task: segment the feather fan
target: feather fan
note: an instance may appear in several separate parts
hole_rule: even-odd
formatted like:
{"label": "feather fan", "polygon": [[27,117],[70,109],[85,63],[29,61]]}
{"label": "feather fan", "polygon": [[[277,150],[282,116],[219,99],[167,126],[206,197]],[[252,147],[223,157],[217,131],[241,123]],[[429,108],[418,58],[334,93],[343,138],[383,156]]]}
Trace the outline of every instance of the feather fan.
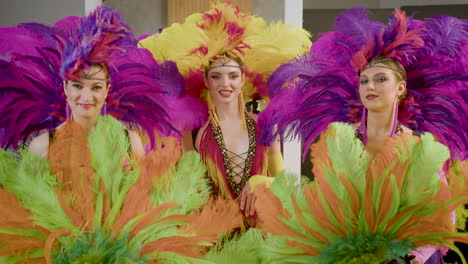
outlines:
{"label": "feather fan", "polygon": [[300,193],[298,185],[282,183],[295,178],[285,178],[273,183],[270,190],[260,186],[255,191],[258,197],[256,206],[264,230],[277,235],[281,242],[275,241],[268,246],[265,254],[270,255],[270,263],[370,263],[399,258],[417,247],[438,243],[453,247],[453,241],[467,242],[466,234],[456,233],[451,218],[451,211],[468,199],[466,185],[459,185],[460,181],[466,179],[468,172],[458,169],[457,191],[441,181],[438,172],[450,155],[447,148],[434,140],[433,136],[426,134],[420,139],[410,135],[399,135],[386,140],[384,150],[371,160],[360,140],[354,138],[354,131],[351,126],[334,122],[313,147],[312,158],[316,180],[303,186]]}

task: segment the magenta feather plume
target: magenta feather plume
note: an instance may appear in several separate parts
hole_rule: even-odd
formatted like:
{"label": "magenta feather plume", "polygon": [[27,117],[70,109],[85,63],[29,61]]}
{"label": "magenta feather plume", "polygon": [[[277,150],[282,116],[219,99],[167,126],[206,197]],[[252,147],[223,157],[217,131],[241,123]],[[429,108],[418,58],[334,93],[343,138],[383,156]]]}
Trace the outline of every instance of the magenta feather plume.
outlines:
{"label": "magenta feather plume", "polygon": [[1,133],[0,142],[2,148],[17,148],[21,143],[25,142],[32,136],[43,130],[48,130],[56,127],[65,120],[65,101],[63,93],[62,80],[58,74],[62,60],[60,49],[63,45],[63,39],[59,30],[49,26],[36,23],[23,23],[14,27],[0,28],[0,39],[15,40],[15,45],[4,46],[0,51],[0,55],[6,57],[9,61],[3,61],[0,77],[0,111],[2,115],[0,122]]}
{"label": "magenta feather plume", "polygon": [[[109,7],[99,6],[81,21],[80,27],[77,28],[76,31],[68,32],[69,36],[63,50],[63,61],[61,67],[60,72],[64,78],[72,78],[82,69],[94,64],[109,63],[109,60],[113,54],[123,55],[126,49],[130,49],[136,46],[137,41],[129,27],[123,20],[117,11]],[[107,66],[112,67],[112,65]]]}
{"label": "magenta feather plume", "polygon": [[[341,65],[349,64],[349,62],[352,57],[362,46],[349,35],[342,32],[333,31],[335,32],[328,32],[322,35],[319,41],[314,43],[311,47],[310,52],[313,56],[314,60],[335,61]],[[306,66],[307,64],[303,65]]]}
{"label": "magenta feather plume", "polygon": [[292,60],[284,64],[279,67],[275,71],[270,77],[268,81],[269,93],[269,97],[272,98],[286,88],[293,87],[300,87],[307,81],[299,76],[306,75],[313,76],[319,72],[323,67],[319,64],[308,63],[312,60],[312,54],[305,54],[300,57]]}
{"label": "magenta feather plume", "polygon": [[64,35],[69,36],[78,29],[79,26],[82,22],[84,18],[82,17],[73,16],[69,16],[55,22],[54,24],[54,28],[61,31]]}
{"label": "magenta feather plume", "polygon": [[49,47],[55,47],[58,41],[56,37],[57,31],[55,28],[49,26],[36,23],[24,23],[13,27],[4,27],[0,28],[0,55],[8,59],[11,54],[16,53],[24,55],[38,56],[40,55],[38,49]]}
{"label": "magenta feather plume", "polygon": [[461,42],[468,40],[468,20],[447,16],[437,16],[439,17],[430,18],[425,20],[426,29],[422,32],[425,45],[423,49],[420,50],[420,56],[443,55],[454,57],[460,55]]}
{"label": "magenta feather plume", "polygon": [[417,132],[432,132],[440,142],[448,146],[451,152],[451,158],[457,160],[466,160],[468,156],[468,123],[466,119],[468,100],[466,88],[468,84],[468,81],[453,81],[449,82],[444,82],[438,85],[428,88],[414,90],[409,92],[408,97],[402,110],[400,116],[400,121]]}
{"label": "magenta feather plume", "polygon": [[178,70],[176,63],[172,61],[166,61],[159,65],[159,81],[162,89],[165,93],[167,95],[164,100],[166,100],[167,109],[175,126],[181,130],[192,130],[202,126],[206,121],[208,117],[207,114],[208,110],[206,104],[188,94],[185,89],[185,81],[182,75]]}
{"label": "magenta feather plume", "polygon": [[151,67],[148,67],[148,61],[141,63],[136,62],[135,58],[142,59],[141,52],[145,52],[145,50],[135,49],[127,52],[126,56],[115,57],[112,61],[114,67],[110,68],[110,91],[106,100],[107,113],[122,121],[133,129],[141,128],[148,134],[154,147],[155,138],[154,137],[156,130],[165,135],[178,134],[177,129],[172,125],[165,107],[164,100],[164,92],[157,81],[155,73],[157,65],[155,61]]}
{"label": "magenta feather plume", "polygon": [[181,131],[189,130],[193,130],[200,127],[207,122],[208,114],[207,116],[208,110],[206,105],[200,101],[190,96],[184,94],[180,96],[169,96],[164,98],[165,102],[167,106],[167,110],[174,125],[178,129]]}
{"label": "magenta feather plume", "polygon": [[380,32],[381,32],[384,26],[382,22],[373,21],[368,19],[370,12],[363,7],[354,7],[345,11],[337,17],[335,21],[334,26],[333,32],[340,32],[346,34],[350,38],[358,45],[358,49],[364,46],[376,36]]}
{"label": "magenta feather plume", "polygon": [[[2,115],[0,122],[0,143],[3,148],[16,148],[31,137],[41,131],[55,128],[66,119],[65,107],[66,103],[63,87],[63,69],[70,71],[97,62],[109,64],[110,90],[106,99],[106,112],[124,123],[129,127],[145,131],[150,137],[152,146],[155,146],[155,134],[164,135],[180,136],[183,129],[191,129],[202,124],[206,119],[206,106],[184,94],[184,80],[173,62],[158,64],[147,50],[137,48],[135,40],[129,30],[116,11],[105,7],[98,7],[89,17],[81,18],[72,17],[63,19],[56,23],[56,28],[38,24],[22,24],[1,32],[8,35],[1,37],[16,39],[19,47],[31,46],[27,49],[19,48],[12,53],[6,48],[7,54],[1,54],[9,59],[0,61],[0,111]],[[16,36],[27,32],[26,36]],[[81,46],[79,41],[83,41]]]}
{"label": "magenta feather plume", "polygon": [[424,45],[421,32],[424,30],[424,24],[407,16],[405,12],[400,10],[396,9],[394,13],[389,16],[389,21],[387,26],[383,26],[380,30],[371,31],[366,45],[363,46],[359,51],[355,53],[351,61],[354,66],[360,70],[362,70],[372,58],[381,55],[394,59],[404,66],[408,65],[415,60],[417,50]]}
{"label": "magenta feather plume", "polygon": [[269,79],[271,101],[267,108],[258,117],[262,133],[260,140],[267,145],[279,135],[285,138],[299,137],[304,143],[304,156],[310,145],[331,122],[339,122],[353,123],[359,121],[362,108],[358,92],[358,72],[375,56],[383,55],[397,60],[404,66],[407,73],[407,97],[400,107],[399,120],[402,124],[421,133],[430,132],[449,147],[453,159],[464,160],[468,158],[468,66],[468,48],[467,21],[444,16],[422,21],[414,20],[397,10],[389,19],[388,25],[366,20],[369,13],[361,8],[353,8],[346,11],[337,18],[334,31],[325,33],[312,47],[310,53],[280,66]]}
{"label": "magenta feather plume", "polygon": [[453,58],[443,55],[424,56],[407,68],[408,82],[408,96],[403,107],[400,111],[399,121],[414,130],[420,132],[429,132],[435,135],[440,141],[448,146],[451,152],[451,158],[459,160],[464,160],[468,158],[468,122],[466,119],[468,112],[468,97],[465,96],[468,89],[468,73],[459,70],[459,59],[455,57]]}
{"label": "magenta feather plume", "polygon": [[0,140],[1,147],[6,148],[13,147],[15,150],[20,142],[25,142],[31,136],[42,130],[50,129],[58,126],[65,118],[65,100],[61,93],[62,89],[62,82],[57,73],[58,68],[45,57],[23,56],[16,54],[6,66],[1,69],[0,76],[0,112],[2,112],[2,117],[0,120],[0,126],[4,131]]}
{"label": "magenta feather plume", "polygon": [[[169,95],[173,96],[177,96],[181,95],[184,91],[185,87],[185,81],[182,75],[178,70],[176,63],[172,61],[166,61],[158,66],[159,70],[158,76],[160,81],[162,85],[163,90]],[[151,57],[151,54],[148,50],[148,53]]]}
{"label": "magenta feather plume", "polygon": [[425,28],[421,33],[424,40],[424,46],[418,49],[416,61],[406,68],[408,81],[407,80],[408,96],[404,106],[400,111],[400,122],[419,132],[431,132],[443,143],[449,147],[453,159],[464,160],[468,158],[468,134],[467,130],[468,124],[466,117],[468,113],[468,98],[466,94],[468,83],[468,74],[466,60],[468,49],[464,49],[464,44],[468,39],[468,21],[448,16],[441,16],[424,20]]}
{"label": "magenta feather plume", "polygon": [[156,131],[163,136],[181,136],[180,130],[191,129],[202,124],[205,120],[200,117],[202,112],[207,112],[206,108],[196,100],[184,94],[184,80],[173,62],[167,61],[159,65],[148,50],[139,48],[127,51],[127,55],[115,58],[111,61],[116,67],[110,70],[111,90],[106,100],[108,113],[118,119],[135,128],[140,128],[147,132],[154,147],[154,136]]}
{"label": "magenta feather plume", "polygon": [[424,29],[424,25],[407,16],[405,12],[397,9],[389,18],[388,26],[386,26],[382,36],[382,51],[377,55],[378,51],[374,52],[374,56],[379,55],[383,55],[398,61],[403,66],[408,65],[415,60],[416,51],[424,45],[424,42],[421,33]]}
{"label": "magenta feather plume", "polygon": [[[461,67],[460,71],[463,72],[468,75],[468,56],[461,56],[460,59],[460,67]],[[463,41],[462,41],[460,45],[460,54],[468,54],[468,39]]]}
{"label": "magenta feather plume", "polygon": [[[316,138],[321,133],[326,130],[329,123],[338,121],[347,123],[359,121],[361,106],[359,99],[358,90],[356,89],[357,83],[357,78],[349,77],[356,74],[356,70],[349,65],[346,67],[331,67],[331,65],[320,61],[322,70],[317,73],[313,71],[309,74],[301,70],[299,74],[295,75],[299,80],[289,87],[281,89],[272,98],[268,106],[263,112],[259,114],[258,122],[262,132],[260,140],[266,144],[270,143],[279,135],[287,139],[294,138],[298,138],[303,141],[305,146],[309,146]],[[273,75],[280,74],[283,69],[279,68]],[[304,159],[308,148],[305,148],[303,155]],[[307,61],[310,63],[314,62],[319,63],[315,61]]]}

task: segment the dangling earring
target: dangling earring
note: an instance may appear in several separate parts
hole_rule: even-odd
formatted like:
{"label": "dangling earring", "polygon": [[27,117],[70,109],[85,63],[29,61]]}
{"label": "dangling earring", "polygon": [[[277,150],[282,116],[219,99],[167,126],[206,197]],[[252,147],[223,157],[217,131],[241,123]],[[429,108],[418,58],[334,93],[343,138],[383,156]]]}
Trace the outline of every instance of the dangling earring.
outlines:
{"label": "dangling earring", "polygon": [[68,100],[66,103],[66,110],[65,108],[66,112],[66,120],[72,120],[72,116],[71,109],[68,103]]}
{"label": "dangling earring", "polygon": [[362,136],[362,141],[364,145],[367,145],[367,111],[366,107],[363,106],[362,109],[361,121],[359,129],[360,133]]}
{"label": "dangling earring", "polygon": [[247,130],[246,125],[245,110],[245,106],[243,98],[242,91],[239,93],[238,100],[238,110],[241,117],[241,126],[243,130]]}
{"label": "dangling earring", "polygon": [[107,102],[104,102],[103,107],[101,109],[101,115],[107,115]]}
{"label": "dangling earring", "polygon": [[390,135],[391,136],[395,135],[398,125],[398,118],[399,102],[399,98],[397,97],[394,105],[394,109],[393,122],[392,129]]}

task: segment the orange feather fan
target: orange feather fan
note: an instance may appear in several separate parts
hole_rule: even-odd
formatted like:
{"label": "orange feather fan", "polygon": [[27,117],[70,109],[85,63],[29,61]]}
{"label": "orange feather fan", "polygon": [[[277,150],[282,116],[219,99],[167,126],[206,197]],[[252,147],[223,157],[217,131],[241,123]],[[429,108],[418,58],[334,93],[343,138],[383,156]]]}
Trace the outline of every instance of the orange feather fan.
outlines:
{"label": "orange feather fan", "polygon": [[[229,232],[238,226],[241,216],[236,204],[223,201],[211,201],[206,203],[209,188],[204,178],[205,169],[196,153],[186,153],[176,165],[168,149],[161,149],[162,153],[152,153],[138,165],[130,159],[128,136],[121,124],[110,116],[99,118],[96,129],[87,138],[82,132],[80,127],[70,122],[59,128],[54,136],[49,149],[50,169],[47,161],[24,153],[22,162],[18,165],[12,156],[2,150],[1,168],[8,174],[2,180],[6,189],[0,189],[0,256],[5,256],[13,263],[69,263],[82,261],[86,258],[87,263],[115,263],[119,260],[125,259],[134,263],[175,263],[193,258],[201,258],[206,251],[206,246],[217,241],[218,236]],[[183,188],[176,183],[184,178]],[[178,151],[172,151],[173,155],[179,155]],[[163,164],[169,160],[173,164]]]}
{"label": "orange feather fan", "polygon": [[386,141],[382,151],[371,159],[361,142],[354,137],[354,130],[348,125],[340,123],[333,123],[312,148],[315,181],[305,185],[301,188],[293,183],[288,177],[278,177],[270,188],[258,187],[255,191],[258,197],[256,206],[263,227],[266,231],[277,235],[285,243],[273,243],[267,247],[269,263],[372,263],[397,258],[421,246],[435,244],[453,246],[452,241],[468,242],[468,237],[455,231],[451,216],[456,207],[468,200],[468,188],[460,184],[467,176],[466,164],[457,164],[458,171],[452,170],[448,176],[450,182],[457,182],[450,186],[444,183],[441,169],[449,156],[449,150],[427,133],[420,139],[411,135],[400,135],[390,138]]}

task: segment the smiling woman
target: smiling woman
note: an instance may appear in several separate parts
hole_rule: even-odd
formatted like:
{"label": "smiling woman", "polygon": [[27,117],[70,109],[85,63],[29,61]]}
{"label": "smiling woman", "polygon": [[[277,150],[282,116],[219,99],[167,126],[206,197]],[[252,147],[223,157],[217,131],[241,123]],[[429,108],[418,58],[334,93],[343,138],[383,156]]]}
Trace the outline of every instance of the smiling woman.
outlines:
{"label": "smiling woman", "polygon": [[[94,44],[96,46],[90,48],[93,52],[81,51],[80,46],[82,42],[75,42],[75,36],[71,33],[64,30],[64,35],[68,34],[72,41],[68,42],[64,50],[65,55],[62,59],[62,64],[60,68],[60,72],[63,77],[63,93],[66,99],[66,119],[70,122],[66,122],[57,127],[52,129],[49,133],[45,133],[33,139],[29,146],[29,151],[37,156],[50,159],[49,150],[54,149],[51,145],[61,130],[65,130],[64,127],[68,127],[71,121],[79,126],[86,137],[94,130],[101,114],[107,115],[106,103],[110,88],[110,76],[108,63],[115,63],[117,57],[122,56],[116,50],[126,48],[136,49],[136,46],[132,47],[129,43],[135,43],[133,38],[130,34],[118,36],[112,31],[98,35],[88,32],[87,25],[83,23],[77,34],[82,34],[81,38]],[[138,159],[142,159],[146,153],[139,135],[133,131],[127,129],[127,133],[130,144],[129,154]],[[106,45],[104,41],[106,37],[116,37],[115,45]],[[92,19],[93,15],[88,19]]]}
{"label": "smiling woman", "polygon": [[398,110],[400,103],[406,92],[406,73],[401,64],[394,60],[382,56],[378,56],[371,60],[369,63],[359,75],[359,96],[365,110],[361,122],[353,125],[360,128],[357,132],[358,138],[362,139],[366,147],[370,154],[374,155],[379,152],[387,136],[391,136],[402,133],[412,133],[410,129],[401,125],[398,121]]}
{"label": "smiling woman", "polygon": [[[442,16],[421,21],[412,19],[399,9],[389,16],[388,25],[368,19],[368,11],[355,6],[336,17],[333,31],[325,33],[312,46],[310,52],[281,66],[271,75],[269,86],[273,94],[270,104],[258,117],[264,143],[270,142],[280,135],[285,138],[298,137],[303,140],[305,160],[309,148],[315,182],[303,188],[318,188],[305,195],[308,203],[294,202],[294,206],[282,199],[286,208],[294,208],[290,215],[297,214],[299,223],[287,223],[288,232],[272,230],[267,231],[291,237],[286,242],[293,253],[310,257],[307,262],[334,263],[401,263],[404,256],[407,263],[442,263],[439,243],[454,229],[452,216],[453,207],[418,213],[403,212],[406,216],[402,217],[389,208],[404,208],[399,205],[420,196],[411,204],[421,208],[429,203],[416,201],[420,198],[431,200],[438,205],[440,201],[434,193],[425,196],[427,189],[442,190],[450,186],[453,196],[462,199],[459,191],[454,188],[458,179],[450,174],[467,175],[467,171],[455,162],[468,159],[467,85],[468,81],[466,55],[467,21],[447,16]],[[428,156],[421,154],[422,147],[407,153],[405,149],[414,147],[414,142],[434,141],[431,132],[440,143],[434,142],[442,149],[428,148]],[[271,227],[276,227],[286,216],[277,216],[276,208],[272,212]],[[339,210],[348,210],[341,202],[354,201],[356,214]],[[286,248],[279,248],[276,253],[283,252],[278,260],[288,259]],[[320,205],[329,193],[331,204]],[[440,162],[426,163],[430,154]],[[403,219],[410,223],[389,227]],[[411,241],[410,247],[393,244]],[[308,216],[314,216],[319,222],[330,217],[323,223],[312,221]],[[447,146],[451,153],[449,161],[446,150],[442,143]],[[402,177],[407,177],[408,184],[402,184]],[[431,173],[426,170],[430,163],[433,167]],[[405,159],[410,159],[415,165],[409,165]],[[350,195],[341,196],[354,188]],[[409,199],[401,198],[406,194],[410,195]],[[335,242],[343,238],[344,244]],[[411,188],[418,188],[427,185],[419,191]],[[437,218],[430,214],[441,214]],[[427,240],[415,242],[423,237]],[[366,230],[367,225],[374,226]],[[465,240],[461,236],[455,239]]]}
{"label": "smiling woman", "polygon": [[0,28],[0,41],[5,44],[0,49],[0,54],[6,61],[1,61],[0,72],[0,96],[3,100],[0,106],[3,117],[0,121],[0,144],[2,148],[23,148],[29,146],[30,151],[42,157],[48,157],[49,144],[57,132],[69,123],[77,123],[85,134],[92,132],[98,122],[106,115],[119,120],[123,124],[128,138],[132,142],[128,153],[140,157],[145,153],[139,135],[148,136],[149,149],[155,149],[160,142],[155,138],[170,136],[181,137],[181,130],[193,128],[203,122],[202,118],[191,118],[200,111],[204,111],[205,107],[194,99],[181,95],[184,88],[184,81],[177,68],[176,64],[170,61],[158,63],[148,51],[137,46],[137,41],[131,30],[116,11],[107,7],[100,6],[87,17],[68,17],[56,22],[53,27],[34,23],[24,23],[14,27]]}
{"label": "smiling woman", "polygon": [[87,70],[82,70],[78,79],[65,81],[64,90],[68,104],[71,109],[72,119],[77,120],[82,118],[93,119],[91,118],[97,119],[105,102],[109,89],[108,74],[104,67],[100,65],[93,65]]}
{"label": "smiling woman", "polygon": [[205,71],[205,77],[204,79],[206,87],[209,89],[210,95],[214,98],[215,102],[222,103],[233,103],[238,104],[243,102],[238,100],[241,95],[241,89],[245,81],[245,75],[243,74],[241,65],[237,62],[228,58],[220,58],[211,63],[209,70]]}
{"label": "smiling woman", "polygon": [[274,176],[282,170],[282,160],[279,141],[275,141],[271,146],[265,146],[257,140],[260,131],[257,125],[256,116],[245,111],[245,102],[257,98],[266,98],[268,91],[267,78],[281,64],[308,50],[311,44],[309,33],[302,29],[291,25],[276,23],[268,25],[262,18],[251,15],[228,3],[219,3],[212,5],[209,11],[189,15],[182,24],[176,23],[163,30],[160,34],[142,40],[139,44],[151,51],[156,59],[163,58],[175,61],[186,81],[186,89],[190,95],[207,104],[209,110],[204,113],[209,118],[201,127],[184,133],[184,151],[198,150],[207,168],[207,175],[211,182],[213,195],[237,201],[244,215],[243,227],[249,227],[255,224],[255,197],[250,191],[250,187],[257,175]]}
{"label": "smiling woman", "polygon": [[[109,82],[109,73],[105,64],[93,64],[87,69],[83,69],[67,80],[63,81],[64,85],[64,92],[67,104],[66,109],[67,118],[78,124],[86,135],[90,134],[95,128],[101,113],[106,114],[106,99],[108,95],[110,87]],[[33,139],[29,146],[29,151],[34,154],[40,157],[47,158],[49,155],[50,144],[54,137],[56,131],[62,129],[63,124],[50,132],[41,135]],[[130,149],[135,158],[141,159],[145,156],[145,151],[139,135],[133,131],[129,130],[127,132],[130,142]]]}
{"label": "smiling woman", "polygon": [[[213,58],[205,69],[204,84],[208,90],[206,95],[209,109],[209,121],[196,133],[195,147],[208,164],[208,158],[215,145],[222,151],[219,159],[223,161],[227,182],[227,187],[232,197],[239,200],[241,209],[246,217],[253,217],[255,198],[249,195],[250,188],[249,175],[266,174],[263,157],[266,147],[260,144],[252,144],[255,139],[255,121],[245,110],[242,89],[245,82],[245,75],[243,71],[243,65],[240,59],[235,57],[224,54]],[[214,177],[213,182],[216,187],[214,191],[215,195],[227,195],[227,191],[221,182]],[[268,149],[272,153],[279,153],[279,145],[277,141]],[[275,172],[270,170],[269,173],[274,176]]]}
{"label": "smiling woman", "polygon": [[[0,259],[9,263],[31,262],[38,263],[145,263],[149,262],[188,263],[201,256],[205,246],[239,225],[240,217],[236,204],[208,200],[209,187],[204,177],[205,170],[197,153],[185,155],[175,164],[180,155],[180,145],[156,142],[155,136],[181,136],[179,129],[191,129],[196,120],[184,122],[197,105],[182,95],[184,82],[174,62],[158,63],[148,51],[138,47],[130,29],[115,10],[101,6],[85,18],[68,17],[51,26],[29,23],[10,28],[0,28],[0,43],[4,37],[21,43],[11,49],[0,47],[0,56],[7,59],[0,61],[0,144],[2,148],[20,149],[18,155],[0,148],[0,251]],[[137,130],[149,137],[150,146],[144,150]],[[32,137],[28,151],[23,150]],[[206,210],[200,209],[206,203]]]}

